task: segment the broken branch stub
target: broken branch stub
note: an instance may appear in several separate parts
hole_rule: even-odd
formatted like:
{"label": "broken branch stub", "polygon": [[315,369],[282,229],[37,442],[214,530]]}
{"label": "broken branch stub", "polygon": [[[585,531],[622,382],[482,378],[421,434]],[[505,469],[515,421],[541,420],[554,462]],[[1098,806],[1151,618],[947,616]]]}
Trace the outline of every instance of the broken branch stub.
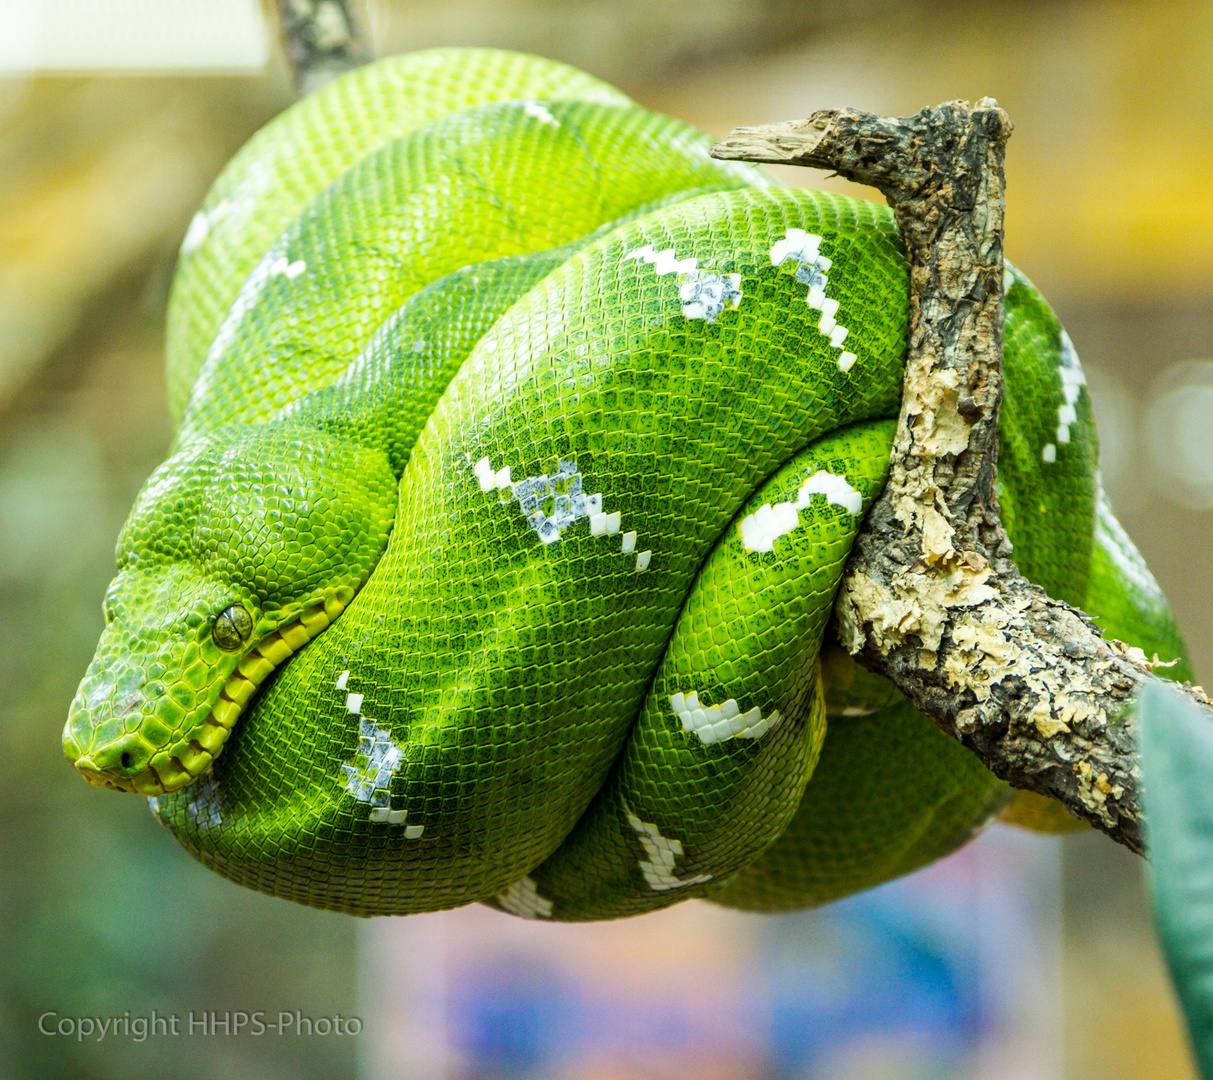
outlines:
{"label": "broken branch stub", "polygon": [[279,35],[291,70],[296,96],[302,97],[334,78],[369,61],[369,51],[348,0],[278,0],[280,18]]}
{"label": "broken branch stub", "polygon": [[[1017,787],[1047,795],[1134,851],[1143,852],[1132,700],[1152,669],[1141,652],[1107,640],[1083,613],[1049,596],[1018,574],[999,518],[995,492],[998,410],[1002,392],[1004,148],[1013,126],[992,98],[950,102],[905,118],[888,118],[853,110],[820,110],[806,120],[736,130],[711,150],[714,157],[823,168],[882,191],[892,209],[906,246],[910,270],[910,317],[903,398],[887,486],[865,520],[850,556],[835,608],[839,640],[866,667],[888,678],[943,729],[971,749],[990,770]],[[1210,702],[1199,688],[1187,690],[1206,710]]]}

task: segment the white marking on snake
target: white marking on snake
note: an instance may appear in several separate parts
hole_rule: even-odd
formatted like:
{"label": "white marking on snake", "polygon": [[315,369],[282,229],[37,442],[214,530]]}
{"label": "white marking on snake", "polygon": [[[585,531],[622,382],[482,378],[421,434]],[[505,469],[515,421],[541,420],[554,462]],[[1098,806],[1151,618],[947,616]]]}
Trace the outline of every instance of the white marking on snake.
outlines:
{"label": "white marking on snake", "polygon": [[[512,481],[510,465],[494,471],[490,458],[486,456],[477,461],[472,467],[482,492],[501,491],[503,502],[516,499],[525,518],[544,545],[561,540],[564,530],[584,518],[588,520],[591,536],[616,535],[621,531],[622,523],[620,512],[604,512],[602,493],[584,494],[583,477],[578,470],[576,460],[553,459],[552,472],[526,478],[516,483]],[[630,555],[635,549],[636,535],[633,531],[630,547],[626,536],[622,542],[622,552]]]}
{"label": "white marking on snake", "polygon": [[302,259],[290,263],[286,257],[278,257],[271,265],[269,269],[269,277],[273,277],[285,275],[289,280],[293,280],[306,270],[306,264]]}
{"label": "white marking on snake", "polygon": [[820,305],[822,315],[818,325],[819,332],[829,337],[833,345],[833,334],[837,327],[835,316],[841,303],[835,298],[825,298]]}
{"label": "white marking on snake", "polygon": [[680,879],[673,874],[678,857],[684,854],[682,845],[680,841],[662,836],[655,824],[644,822],[632,812],[625,800],[620,800],[629,824],[637,834],[649,859],[639,861],[639,867],[651,889],[655,891],[666,891],[702,883],[711,879],[711,874],[700,874],[690,878]]}
{"label": "white marking on snake", "polygon": [[1099,499],[1096,508],[1097,521],[1107,535],[1106,540],[1100,544],[1105,554],[1112,560],[1118,571],[1144,595],[1157,595],[1158,586],[1141,556],[1137,554],[1128,535],[1102,499]]}
{"label": "white marking on snake", "polygon": [[186,256],[199,247],[205,240],[210,228],[208,214],[200,210],[192,218],[180,247],[180,255]]}
{"label": "white marking on snake", "polygon": [[504,892],[497,894],[496,898],[501,907],[508,912],[522,918],[530,919],[551,917],[554,903],[540,894],[535,881],[530,876],[525,876],[509,886]]}
{"label": "white marking on snake", "polygon": [[636,572],[641,573],[646,572],[650,565],[652,552],[649,550],[645,550],[637,554],[636,565]]}
{"label": "white marking on snake", "polygon": [[679,293],[684,317],[714,322],[725,309],[737,310],[744,295],[741,289],[741,275],[737,273],[721,274],[704,271],[695,270],[680,275],[681,283]]}
{"label": "white marking on snake", "polygon": [[543,123],[560,128],[560,123],[541,102],[533,101],[529,101],[524,103],[523,107],[526,114],[541,121]]}
{"label": "white marking on snake", "polygon": [[210,384],[213,377],[208,367],[212,360],[222,355],[234,340],[245,316],[256,306],[263,291],[279,263],[285,264],[286,260],[280,257],[272,260],[268,253],[257,265],[247,279],[232,304],[207,352],[207,357],[195,388],[197,393]]}
{"label": "white marking on snake", "polygon": [[795,500],[776,504],[764,503],[758,510],[742,519],[738,526],[745,551],[770,552],[775,539],[792,531],[799,525],[799,511],[808,507],[814,494],[823,494],[828,503],[842,507],[853,516],[858,516],[862,509],[862,494],[851,486],[846,479],[819,469],[799,489]]}
{"label": "white marking on snake", "polygon": [[208,769],[201,779],[190,787],[186,807],[191,818],[204,830],[221,825],[222,820],[220,792],[212,770]]}
{"label": "white marking on snake", "polygon": [[[512,485],[510,494],[518,500],[521,511],[544,545],[560,540],[564,530],[582,518],[591,518],[590,497],[583,493],[583,479],[574,460],[557,459],[553,473],[529,477]],[[597,494],[596,505],[601,506],[601,494]],[[508,470],[503,470],[509,480]]]}
{"label": "white marking on snake", "polygon": [[360,693],[348,693],[346,700],[346,706],[347,710],[350,714],[357,715],[361,712],[362,705],[364,700],[364,695]]}
{"label": "white marking on snake", "polygon": [[346,690],[350,673],[348,669],[342,671],[335,684],[335,690],[342,691]]}
{"label": "white marking on snake", "polygon": [[148,804],[153,815],[159,818],[159,799],[155,796],[148,796]]}
{"label": "white marking on snake", "polygon": [[[368,804],[371,808],[369,821],[397,825],[404,823],[407,813],[403,810],[393,810],[390,805],[390,783],[403,761],[404,751],[391,737],[390,730],[380,726],[368,717],[361,717],[360,738],[354,761],[341,764],[341,771],[345,777],[345,790],[360,802]],[[415,839],[421,835],[425,826],[410,826],[405,829],[406,839]]]}
{"label": "white marking on snake", "polygon": [[[832,267],[832,260],[818,251],[823,237],[798,228],[787,229],[784,239],[777,241],[770,249],[771,264],[777,267],[790,260],[799,264],[794,274],[797,281],[808,286],[807,306],[823,312],[817,328],[828,338],[831,347],[840,351],[850,329],[837,323],[836,315],[840,305],[837,299],[827,298],[828,272]],[[837,362],[840,371],[847,373],[857,360],[857,354],[849,351],[841,351]]]}
{"label": "white marking on snake", "polygon": [[189,254],[204,242],[210,227],[208,216],[205,212],[199,211],[192,218],[180,247],[180,254],[184,256]]}
{"label": "white marking on snake", "polygon": [[735,699],[731,698],[719,705],[708,705],[701,703],[696,690],[685,694],[681,693],[672,694],[669,699],[675,716],[681,721],[684,731],[696,735],[704,745],[735,738],[758,739],[779,722],[780,716],[778,710],[773,710],[767,718],[762,717],[760,708],[756,706],[743,713]]}
{"label": "white marking on snake", "polygon": [[234,207],[233,203],[226,199],[221,201],[208,211],[199,210],[191,220],[180,248],[180,254],[185,257],[201,246],[206,239],[212,227],[229,213]]}
{"label": "white marking on snake", "polygon": [[640,259],[653,266],[659,276],[677,272],[680,282],[679,295],[684,316],[689,319],[702,319],[713,323],[725,308],[736,311],[743,297],[740,273],[721,274],[711,271],[698,269],[698,260],[694,257],[678,261],[673,247],[657,252],[652,244],[634,249],[623,256],[623,261]]}
{"label": "white marking on snake", "polygon": [[473,470],[478,480],[482,492],[489,492],[495,489],[496,483],[496,472],[492,469],[489,457],[485,456],[475,463]]}
{"label": "white marking on snake", "polygon": [[[1063,402],[1058,407],[1058,424],[1055,434],[1056,444],[1067,444],[1071,441],[1071,426],[1077,422],[1076,405],[1081,394],[1081,388],[1086,385],[1085,374],[1069,336],[1064,329],[1060,332],[1059,348],[1060,356],[1059,373],[1062,385]],[[1044,447],[1041,458],[1050,464],[1056,460],[1056,445],[1051,442]]]}
{"label": "white marking on snake", "polygon": [[796,505],[800,509],[808,506],[813,494],[823,494],[829,503],[844,508],[853,516],[858,516],[862,509],[863,499],[861,493],[850,485],[844,476],[838,476],[823,470],[818,470],[799,488]]}
{"label": "white marking on snake", "polygon": [[653,265],[656,273],[660,276],[670,273],[688,274],[697,269],[698,260],[694,257],[678,261],[673,247],[657,252],[652,244],[638,248],[634,249],[623,256],[623,261],[641,259],[646,263]]}

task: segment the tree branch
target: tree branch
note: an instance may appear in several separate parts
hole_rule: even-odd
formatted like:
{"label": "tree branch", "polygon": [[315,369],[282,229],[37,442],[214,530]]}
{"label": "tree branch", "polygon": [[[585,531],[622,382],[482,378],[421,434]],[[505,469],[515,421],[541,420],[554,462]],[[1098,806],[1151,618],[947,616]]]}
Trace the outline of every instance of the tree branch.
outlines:
{"label": "tree branch", "polygon": [[291,69],[297,97],[302,97],[339,75],[368,61],[371,54],[358,24],[353,17],[347,0],[278,0],[280,16],[280,36]]}
{"label": "tree branch", "polygon": [[[863,666],[888,678],[940,727],[974,752],[990,770],[1015,786],[1049,796],[1139,854],[1144,848],[1132,702],[1141,686],[1155,676],[1141,651],[1104,639],[1084,613],[1049,597],[1017,572],[999,517],[995,493],[998,407],[1002,396],[1004,148],[1013,126],[992,98],[976,103],[953,101],[899,120],[847,109],[818,111],[806,120],[737,130],[711,150],[715,157],[818,167],[875,187],[885,195],[905,241],[911,270],[909,339],[903,398],[888,484],[868,515],[853,548],[835,608],[840,640]],[[1187,693],[1213,716],[1203,690],[1189,687]]]}

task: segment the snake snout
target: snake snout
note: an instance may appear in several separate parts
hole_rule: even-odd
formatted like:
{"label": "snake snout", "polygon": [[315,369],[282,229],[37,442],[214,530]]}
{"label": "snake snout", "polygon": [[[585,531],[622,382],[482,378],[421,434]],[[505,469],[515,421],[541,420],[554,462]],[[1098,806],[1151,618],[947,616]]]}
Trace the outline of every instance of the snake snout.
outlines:
{"label": "snake snout", "polygon": [[[120,791],[158,794],[164,790],[164,783],[151,764],[155,749],[145,736],[142,720],[149,707],[148,685],[140,678],[127,677],[115,679],[106,671],[85,679],[72,704],[62,738],[65,754],[85,780],[94,786]],[[140,726],[131,731],[132,721]]]}
{"label": "snake snout", "polygon": [[145,786],[159,786],[159,778],[148,768],[153,751],[142,740],[137,733],[131,733],[76,758],[73,764],[91,785],[127,791],[138,791]]}

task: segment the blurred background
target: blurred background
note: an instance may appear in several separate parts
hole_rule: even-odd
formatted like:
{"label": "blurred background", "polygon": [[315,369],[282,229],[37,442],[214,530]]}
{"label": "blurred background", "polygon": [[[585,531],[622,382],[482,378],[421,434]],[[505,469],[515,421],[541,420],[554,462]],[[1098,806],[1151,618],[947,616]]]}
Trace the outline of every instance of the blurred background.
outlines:
{"label": "blurred background", "polygon": [[[637,920],[594,927],[536,926],[484,909],[363,923],[246,892],[201,869],[155,823],[144,802],[87,789],[64,763],[58,744],[66,709],[101,630],[100,596],[112,573],[112,545],[134,495],[169,443],[161,368],[164,307],[177,249],[196,204],[234,149],[293,99],[269,17],[256,0],[0,0],[0,715],[5,784],[0,785],[0,1076],[120,1077],[711,1077],[915,1080],[1183,1080],[1194,1076],[1148,919],[1140,861],[1090,831],[1052,840],[996,826],[954,858],[913,877],[826,910],[775,919],[747,918],[696,902]],[[1102,439],[1101,468],[1115,508],[1172,600],[1202,679],[1213,678],[1213,11],[1205,3],[879,0],[372,0],[360,9],[377,55],[443,44],[495,45],[549,54],[614,82],[640,102],[723,136],[732,126],[801,117],[817,107],[849,105],[900,115],[949,98],[995,95],[1017,125],[1008,149],[1007,253],[1050,297],[1086,365]],[[360,1036],[89,1039],[39,1034],[38,1016],[143,1016],[262,1009],[364,1018]],[[782,170],[788,184],[847,187],[816,172]]]}

